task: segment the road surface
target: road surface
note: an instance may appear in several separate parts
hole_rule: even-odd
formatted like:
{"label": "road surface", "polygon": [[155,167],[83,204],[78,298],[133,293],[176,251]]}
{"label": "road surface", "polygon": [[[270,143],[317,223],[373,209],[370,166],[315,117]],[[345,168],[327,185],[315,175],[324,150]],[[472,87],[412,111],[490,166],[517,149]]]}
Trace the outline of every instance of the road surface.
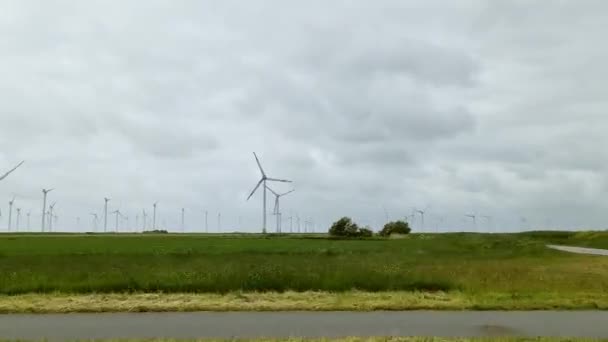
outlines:
{"label": "road surface", "polygon": [[118,338],[244,338],[267,337],[283,338],[290,337],[408,336],[469,337],[500,336],[525,336],[586,337],[593,338],[608,337],[608,312],[594,311],[566,312],[446,312],[414,311],[409,312],[301,312],[163,313],[58,314],[42,315],[0,315],[0,335],[3,339],[60,340]]}
{"label": "road surface", "polygon": [[608,256],[608,250],[602,249],[587,248],[579,247],[564,246],[554,245],[547,245],[547,247],[553,249],[561,251],[579,254],[598,255],[604,256]]}

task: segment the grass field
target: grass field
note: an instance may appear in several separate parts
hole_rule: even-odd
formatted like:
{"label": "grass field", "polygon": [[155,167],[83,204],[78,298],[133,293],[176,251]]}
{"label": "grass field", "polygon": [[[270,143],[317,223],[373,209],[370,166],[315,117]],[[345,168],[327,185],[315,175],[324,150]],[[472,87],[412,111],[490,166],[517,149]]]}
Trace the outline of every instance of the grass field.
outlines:
{"label": "grass field", "polygon": [[[504,302],[531,302],[533,308],[544,301],[547,307],[586,308],[605,308],[608,303],[608,258],[563,253],[544,248],[547,243],[608,248],[608,233],[590,233],[461,234],[413,235],[403,239],[383,240],[333,240],[317,237],[163,235],[0,235],[0,295],[51,294],[63,298],[61,294],[146,293],[187,293],[210,294],[243,293],[272,293],[280,298],[282,292],[296,293],[310,291],[317,293],[399,292],[446,293],[450,302],[456,300],[469,304],[459,306],[443,305],[454,308],[483,308],[483,303]],[[487,308],[502,307],[495,303]]]}

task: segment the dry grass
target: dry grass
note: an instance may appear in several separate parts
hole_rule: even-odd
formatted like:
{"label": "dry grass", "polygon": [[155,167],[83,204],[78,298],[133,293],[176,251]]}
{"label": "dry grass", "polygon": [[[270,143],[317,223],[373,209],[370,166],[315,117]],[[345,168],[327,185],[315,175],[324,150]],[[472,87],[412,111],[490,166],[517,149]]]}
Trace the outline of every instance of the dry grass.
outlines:
{"label": "dry grass", "polygon": [[180,312],[203,311],[366,311],[389,310],[546,310],[550,309],[571,310],[593,309],[598,310],[608,310],[608,293],[590,293],[582,292],[564,297],[558,293],[511,294],[507,293],[486,293],[473,295],[461,292],[437,293],[405,292],[386,292],[372,293],[352,291],[343,293],[312,292],[258,293],[202,294],[93,294],[83,295],[61,294],[32,294],[13,296],[0,296],[0,313],[60,313],[83,312]]}

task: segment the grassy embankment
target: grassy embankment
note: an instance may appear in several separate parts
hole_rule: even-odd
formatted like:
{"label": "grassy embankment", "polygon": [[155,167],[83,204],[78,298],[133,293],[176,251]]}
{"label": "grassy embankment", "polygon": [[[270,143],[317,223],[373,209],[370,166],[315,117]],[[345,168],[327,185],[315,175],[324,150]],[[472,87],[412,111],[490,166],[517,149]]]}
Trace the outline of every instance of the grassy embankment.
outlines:
{"label": "grassy embankment", "polygon": [[463,234],[413,235],[405,239],[385,240],[332,240],[317,238],[287,237],[175,235],[162,236],[62,235],[50,236],[0,235],[0,312],[14,312],[217,310],[351,310],[454,309],[608,309],[608,257],[573,255],[546,249],[544,244],[551,243],[595,247],[608,247],[608,233],[575,233],[529,234]]}

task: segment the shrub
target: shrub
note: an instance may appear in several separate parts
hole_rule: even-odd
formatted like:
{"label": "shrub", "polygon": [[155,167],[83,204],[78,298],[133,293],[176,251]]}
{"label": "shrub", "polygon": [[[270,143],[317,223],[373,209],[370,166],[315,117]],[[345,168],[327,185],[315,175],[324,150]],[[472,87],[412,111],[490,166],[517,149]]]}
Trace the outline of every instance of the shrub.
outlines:
{"label": "shrub", "polygon": [[408,234],[411,232],[411,228],[410,228],[408,223],[403,221],[393,221],[395,222],[390,222],[386,224],[385,225],[379,234],[382,236],[389,236],[392,234],[404,234],[402,235]]}
{"label": "shrub", "polygon": [[343,217],[337,221],[333,223],[329,230],[329,235],[335,237],[347,237],[351,238],[356,237],[371,237],[373,234],[371,230],[367,228],[361,228],[348,217]]}

